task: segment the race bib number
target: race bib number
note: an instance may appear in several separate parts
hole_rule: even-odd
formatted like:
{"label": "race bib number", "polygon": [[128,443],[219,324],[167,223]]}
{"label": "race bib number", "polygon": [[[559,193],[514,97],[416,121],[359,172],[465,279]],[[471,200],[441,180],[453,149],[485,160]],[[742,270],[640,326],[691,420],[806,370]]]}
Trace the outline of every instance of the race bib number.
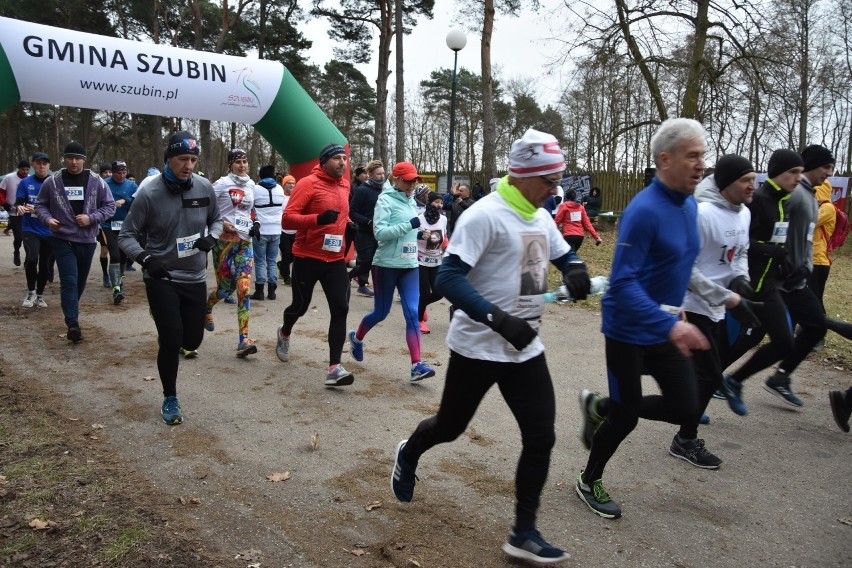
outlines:
{"label": "race bib number", "polygon": [[815,229],[815,223],[811,222],[808,227],[807,238],[808,242],[813,242],[813,237]]}
{"label": "race bib number", "polygon": [[123,221],[119,220],[120,221],[111,221],[110,225],[111,229],[112,230],[116,231],[120,231],[122,229]]}
{"label": "race bib number", "polygon": [[425,256],[425,255],[420,258],[421,263],[426,266],[436,266],[440,265],[441,261],[441,256]]}
{"label": "race bib number", "polygon": [[774,243],[782,244],[786,243],[788,230],[789,226],[789,222],[776,222],[773,229],[772,234],[770,241]]}
{"label": "race bib number", "polygon": [[250,218],[244,215],[237,214],[235,218],[234,226],[238,232],[247,232],[251,230],[253,224]]}
{"label": "race bib number", "polygon": [[342,248],[343,244],[343,235],[325,234],[323,242],[322,250],[333,252],[340,252]]}
{"label": "race bib number", "polygon": [[416,243],[403,243],[402,247],[401,258],[406,259],[417,259],[417,252],[418,252]]}
{"label": "race bib number", "polygon": [[177,249],[177,254],[178,258],[184,258],[192,256],[198,253],[200,249],[193,248],[195,243],[200,237],[200,233],[185,237],[179,237],[176,239]]}
{"label": "race bib number", "polygon": [[65,194],[69,201],[82,201],[84,198],[84,187],[65,187]]}
{"label": "race bib number", "polygon": [[573,222],[577,222],[581,221],[581,212],[577,211],[575,212],[571,212],[570,215],[570,221]]}

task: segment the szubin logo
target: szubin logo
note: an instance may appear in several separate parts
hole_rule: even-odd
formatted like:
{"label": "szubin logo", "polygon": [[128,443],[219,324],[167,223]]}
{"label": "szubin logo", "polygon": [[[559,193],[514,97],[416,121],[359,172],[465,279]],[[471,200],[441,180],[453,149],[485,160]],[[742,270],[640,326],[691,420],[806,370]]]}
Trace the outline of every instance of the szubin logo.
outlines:
{"label": "szubin logo", "polygon": [[237,92],[228,95],[227,100],[224,104],[230,106],[237,106],[254,108],[260,106],[260,98],[258,93],[261,91],[261,85],[253,76],[251,67],[245,67],[231,71],[236,75],[235,83],[237,86]]}

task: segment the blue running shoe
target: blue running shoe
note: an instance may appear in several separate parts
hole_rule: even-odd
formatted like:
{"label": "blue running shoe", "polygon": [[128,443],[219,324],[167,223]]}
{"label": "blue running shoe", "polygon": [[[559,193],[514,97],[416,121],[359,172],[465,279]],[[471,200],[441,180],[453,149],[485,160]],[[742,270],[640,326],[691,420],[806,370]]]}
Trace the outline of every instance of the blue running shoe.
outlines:
{"label": "blue running shoe", "polygon": [[571,557],[567,552],[548,543],[542,536],[538,530],[534,528],[523,532],[516,533],[514,527],[510,532],[508,540],[502,547],[503,552],[512,557],[540,564],[548,564],[560,562]]}
{"label": "blue running shoe", "polygon": [[734,413],[740,416],[745,416],[748,414],[748,410],[741,397],[742,388],[742,384],[736,381],[730,375],[724,374],[722,382],[722,389],[726,396],[729,406]]}
{"label": "blue running shoe", "polygon": [[110,288],[112,287],[112,283],[110,278],[109,275],[105,274],[103,276],[102,283],[104,288]]}
{"label": "blue running shoe", "polygon": [[712,398],[722,400],[726,400],[726,397],[722,389],[718,389],[720,390],[717,390],[713,393]]}
{"label": "blue running shoe", "polygon": [[400,454],[408,440],[402,440],[398,444],[396,449],[394,467],[392,471],[391,484],[392,491],[397,499],[402,502],[411,502],[413,498],[414,489],[417,479],[416,472],[416,464],[413,468]]}
{"label": "blue running shoe", "polygon": [[710,416],[706,414],[702,414],[702,415],[699,420],[699,424],[704,425],[706,425],[710,423]]}
{"label": "blue running shoe", "polygon": [[180,404],[176,396],[169,396],[164,399],[161,412],[164,423],[171,425],[178,425],[182,423],[183,419],[180,410]]}
{"label": "blue running shoe", "polygon": [[236,298],[235,298],[231,295],[229,295],[225,297],[223,301],[227,304],[236,304],[237,302]]}
{"label": "blue running shoe", "polygon": [[350,352],[352,356],[355,360],[360,362],[364,360],[364,342],[357,339],[355,335],[356,334],[355,330],[350,330],[348,333],[348,338],[350,342]]}
{"label": "blue running shoe", "polygon": [[428,378],[435,376],[435,371],[424,362],[420,361],[412,365],[411,371],[410,382],[416,382]]}

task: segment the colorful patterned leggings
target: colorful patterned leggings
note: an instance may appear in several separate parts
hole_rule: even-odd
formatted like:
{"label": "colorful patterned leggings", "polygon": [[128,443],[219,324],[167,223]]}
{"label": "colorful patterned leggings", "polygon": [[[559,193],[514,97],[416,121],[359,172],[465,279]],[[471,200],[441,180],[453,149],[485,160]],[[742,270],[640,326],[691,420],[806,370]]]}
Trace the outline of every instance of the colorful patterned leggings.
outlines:
{"label": "colorful patterned leggings", "polygon": [[215,304],[228,296],[234,287],[237,293],[237,313],[239,333],[239,343],[243,343],[248,335],[248,325],[250,313],[250,299],[249,292],[254,263],[252,242],[248,240],[234,241],[218,240],[211,251],[216,275],[217,287],[209,296],[207,302],[207,313],[211,313]]}

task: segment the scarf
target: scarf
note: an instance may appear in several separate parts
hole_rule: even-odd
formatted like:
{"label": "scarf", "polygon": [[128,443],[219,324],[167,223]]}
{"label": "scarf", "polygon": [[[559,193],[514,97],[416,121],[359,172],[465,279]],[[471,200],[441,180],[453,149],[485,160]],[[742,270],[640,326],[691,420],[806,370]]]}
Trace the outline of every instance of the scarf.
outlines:
{"label": "scarf", "polygon": [[438,208],[431,203],[427,203],[425,208],[424,215],[425,219],[429,225],[434,225],[439,219],[441,214]]}
{"label": "scarf", "polygon": [[497,191],[507,204],[524,219],[528,221],[532,220],[536,216],[537,208],[524,197],[517,188],[509,183],[507,176],[500,180],[497,186]]}
{"label": "scarf", "polygon": [[230,172],[228,175],[232,182],[238,185],[244,185],[251,181],[249,176],[240,176],[233,172]]}
{"label": "scarf", "polygon": [[167,162],[166,162],[163,175],[166,181],[170,183],[183,187],[192,184],[192,178],[191,174],[186,180],[180,180],[174,173],[170,168]]}

